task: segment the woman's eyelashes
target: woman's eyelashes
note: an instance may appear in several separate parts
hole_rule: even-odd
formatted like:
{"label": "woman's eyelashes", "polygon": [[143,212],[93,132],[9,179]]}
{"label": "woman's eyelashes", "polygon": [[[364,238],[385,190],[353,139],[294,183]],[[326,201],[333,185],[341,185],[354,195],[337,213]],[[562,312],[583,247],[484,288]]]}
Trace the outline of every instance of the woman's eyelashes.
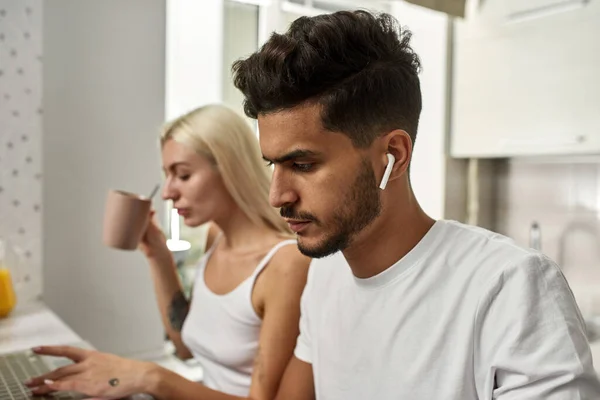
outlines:
{"label": "woman's eyelashes", "polygon": [[177,174],[178,179],[182,181],[187,181],[190,177],[191,174],[187,173],[181,173]]}

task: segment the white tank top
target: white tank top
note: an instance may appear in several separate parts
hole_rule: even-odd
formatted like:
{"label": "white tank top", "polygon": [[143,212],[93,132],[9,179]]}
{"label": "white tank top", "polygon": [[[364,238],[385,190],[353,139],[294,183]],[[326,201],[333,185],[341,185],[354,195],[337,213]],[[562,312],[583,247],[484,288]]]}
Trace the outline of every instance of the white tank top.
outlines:
{"label": "white tank top", "polygon": [[207,263],[219,240],[219,235],[209,250],[200,260],[197,270],[190,309],[181,332],[183,342],[203,367],[203,384],[212,389],[236,396],[248,397],[254,360],[258,350],[259,338],[262,321],[254,309],[251,299],[253,288],[257,277],[278,250],[285,245],[296,244],[296,240],[285,240],[273,247],[258,265],[253,273],[232,291],[223,295],[215,294],[205,285],[204,274]]}

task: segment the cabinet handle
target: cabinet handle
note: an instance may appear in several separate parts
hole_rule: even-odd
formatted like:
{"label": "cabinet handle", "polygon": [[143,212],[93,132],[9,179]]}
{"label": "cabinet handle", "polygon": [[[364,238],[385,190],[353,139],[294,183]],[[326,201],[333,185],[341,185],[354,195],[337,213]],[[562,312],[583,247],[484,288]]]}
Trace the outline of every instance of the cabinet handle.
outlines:
{"label": "cabinet handle", "polygon": [[583,135],[579,135],[569,139],[564,139],[553,141],[549,141],[545,139],[531,139],[509,140],[503,140],[500,145],[502,149],[510,149],[526,147],[548,148],[565,147],[577,146],[583,144],[587,141],[587,136]]}
{"label": "cabinet handle", "polygon": [[507,17],[507,24],[517,23],[537,19],[564,12],[576,10],[584,7],[589,0],[563,0],[565,1],[555,2],[550,4],[542,5],[537,7],[509,13]]}

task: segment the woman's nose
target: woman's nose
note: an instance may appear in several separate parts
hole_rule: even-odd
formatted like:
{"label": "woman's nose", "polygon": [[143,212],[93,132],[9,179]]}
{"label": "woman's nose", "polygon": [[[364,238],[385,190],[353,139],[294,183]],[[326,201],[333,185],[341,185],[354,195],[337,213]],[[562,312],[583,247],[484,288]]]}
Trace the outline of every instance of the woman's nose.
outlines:
{"label": "woman's nose", "polygon": [[175,200],[177,197],[177,192],[173,186],[170,179],[169,180],[168,178],[163,187],[161,195],[162,195],[163,200]]}

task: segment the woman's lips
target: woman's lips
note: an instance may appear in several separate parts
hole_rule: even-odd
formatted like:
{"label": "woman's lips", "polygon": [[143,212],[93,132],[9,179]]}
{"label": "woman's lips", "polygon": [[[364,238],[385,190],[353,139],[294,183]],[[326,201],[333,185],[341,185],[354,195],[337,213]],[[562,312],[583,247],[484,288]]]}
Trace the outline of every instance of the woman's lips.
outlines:
{"label": "woman's lips", "polygon": [[178,214],[183,217],[186,217],[190,215],[190,210],[188,209],[183,208],[181,209],[176,209],[178,210]]}

